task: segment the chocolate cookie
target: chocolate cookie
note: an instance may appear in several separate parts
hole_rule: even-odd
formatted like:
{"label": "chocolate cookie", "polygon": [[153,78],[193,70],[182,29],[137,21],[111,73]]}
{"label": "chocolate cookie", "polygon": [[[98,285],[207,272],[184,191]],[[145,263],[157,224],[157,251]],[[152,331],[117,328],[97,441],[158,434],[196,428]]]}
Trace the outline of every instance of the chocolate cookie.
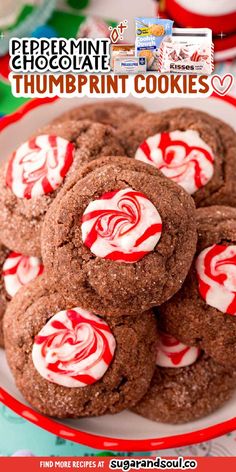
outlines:
{"label": "chocolate cookie", "polygon": [[6,259],[9,253],[9,251],[5,246],[1,245],[0,246],[0,347],[3,347],[4,343],[3,337],[3,333],[2,322],[3,318],[9,299],[10,299],[6,290],[4,281],[3,272],[3,266]]}
{"label": "chocolate cookie", "polygon": [[60,418],[71,417],[97,416],[106,413],[116,413],[134,405],[147,391],[155,368],[156,346],[156,320],[151,312],[141,313],[135,318],[124,316],[115,319],[102,318],[73,304],[58,291],[50,286],[43,276],[20,290],[8,306],[4,319],[4,333],[7,358],[19,389],[29,403],[44,414]]}
{"label": "chocolate cookie", "polygon": [[42,233],[42,251],[44,264],[48,271],[56,279],[62,293],[73,298],[75,304],[80,301],[83,307],[108,316],[119,315],[123,313],[135,314],[162,303],[173,295],[181,286],[188,272],[196,246],[195,206],[192,199],[183,189],[163,176],[157,169],[140,162],[125,158],[111,158],[107,157],[91,163],[72,179],[54,202],[45,220]]}
{"label": "chocolate cookie", "polygon": [[82,164],[103,155],[115,155],[122,154],[122,148],[119,143],[112,128],[101,124],[84,121],[79,122],[69,121],[57,125],[52,124],[40,130],[27,142],[21,145],[12,155],[7,163],[3,164],[0,173],[0,240],[12,250],[28,255],[40,256],[40,244],[41,228],[45,215],[53,200],[64,184]]}
{"label": "chocolate cookie", "polygon": [[4,347],[3,330],[2,323],[5,312],[9,302],[17,292],[21,286],[25,285],[34,279],[43,272],[43,266],[41,260],[36,257],[25,256],[18,253],[12,252],[4,246],[0,244],[0,347]]}
{"label": "chocolate cookie", "polygon": [[236,370],[228,369],[218,364],[212,359],[196,348],[192,347],[190,348],[184,345],[171,336],[160,332],[155,372],[149,390],[133,410],[139,414],[154,421],[160,421],[166,423],[182,423],[195,420],[201,417],[208,415],[221,406],[230,398],[236,385]]}
{"label": "chocolate cookie", "polygon": [[120,139],[126,150],[127,155],[150,164],[160,169],[165,175],[179,184],[193,197],[198,207],[214,205],[236,205],[236,188],[235,184],[236,174],[236,133],[229,125],[201,111],[184,108],[165,111],[161,113],[146,113],[128,123],[124,124],[119,131]]}
{"label": "chocolate cookie", "polygon": [[55,123],[60,123],[66,120],[86,120],[88,119],[92,121],[110,125],[114,127],[114,128],[118,128],[128,121],[138,116],[146,110],[142,106],[132,103],[119,100],[110,100],[102,101],[98,100],[94,103],[80,106],[66,112],[61,115],[54,120]]}
{"label": "chocolate cookie", "polygon": [[163,329],[172,334],[188,345],[200,347],[217,362],[232,367],[236,366],[236,231],[236,209],[220,206],[211,207],[197,210],[197,224],[199,237],[196,256],[189,273],[180,291],[170,300],[158,309],[161,315]]}

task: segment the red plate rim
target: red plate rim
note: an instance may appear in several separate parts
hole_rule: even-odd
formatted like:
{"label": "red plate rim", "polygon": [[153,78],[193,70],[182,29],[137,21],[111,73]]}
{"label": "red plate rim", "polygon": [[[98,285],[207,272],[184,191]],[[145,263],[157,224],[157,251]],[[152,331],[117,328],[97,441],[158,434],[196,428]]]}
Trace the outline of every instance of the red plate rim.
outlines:
{"label": "red plate rim", "polygon": [[[25,419],[47,431],[56,435],[66,440],[70,440],[95,449],[117,451],[130,452],[150,451],[190,445],[206,441],[230,432],[236,429],[236,417],[209,427],[188,433],[181,434],[159,438],[145,439],[135,440],[105,437],[83,432],[62,424],[51,418],[43,415],[20,402],[0,387],[0,402]],[[0,132],[11,124],[19,120],[25,115],[33,109],[45,104],[51,103],[58,99],[58,96],[53,98],[42,98],[33,99],[22,106],[15,112],[5,117],[0,120]],[[229,96],[221,97],[213,93],[213,97],[226,101],[236,107],[236,98]]]}
{"label": "red plate rim", "polygon": [[159,438],[145,439],[125,439],[105,437],[80,431],[68,426],[64,425],[53,419],[45,416],[25,405],[6,392],[4,389],[0,388],[0,402],[28,421],[47,431],[56,435],[66,440],[70,440],[95,449],[116,451],[131,452],[150,451],[180,447],[207,441],[235,430],[236,426],[236,417],[231,419],[206,428],[188,433],[181,434]]}
{"label": "red plate rim", "polygon": [[[53,103],[53,102],[61,98],[59,97],[55,97],[47,98],[38,98],[30,100],[21,106],[14,112],[8,115],[7,115],[0,119],[0,131],[2,131],[11,124],[14,123],[24,117],[27,113],[36,108],[45,104]],[[220,96],[214,92],[209,98],[213,97],[224,101],[236,107],[236,97],[230,96],[231,95]]]}

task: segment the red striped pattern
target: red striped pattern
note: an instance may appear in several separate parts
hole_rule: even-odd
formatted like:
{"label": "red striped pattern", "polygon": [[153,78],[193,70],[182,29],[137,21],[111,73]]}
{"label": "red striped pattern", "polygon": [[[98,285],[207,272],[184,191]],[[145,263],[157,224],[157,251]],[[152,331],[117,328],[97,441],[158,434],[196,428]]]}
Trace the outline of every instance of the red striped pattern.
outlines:
{"label": "red striped pattern", "polygon": [[82,238],[84,243],[96,256],[118,262],[135,263],[147,254],[154,249],[161,235],[162,228],[162,224],[160,216],[156,208],[151,202],[143,193],[129,189],[108,192],[101,196],[98,200],[91,202],[85,210],[82,219]]}
{"label": "red striped pattern", "polygon": [[180,131],[177,130],[172,132],[163,132],[147,138],[139,147],[136,152],[135,158],[153,165],[163,172],[163,174],[179,184],[190,194],[192,194],[207,183],[213,175],[213,167],[214,157],[212,151],[203,141],[197,132],[192,130]]}
{"label": "red striped pattern", "polygon": [[177,339],[170,335],[160,331],[158,338],[158,347],[156,363],[158,366],[163,367],[170,368],[168,367],[176,368],[185,367],[190,365],[194,363],[198,358],[200,354],[200,350],[195,347],[189,347],[181,343]]}
{"label": "red striped pattern", "polygon": [[2,275],[4,281],[5,289],[10,296],[13,297],[21,287],[27,284],[34,279],[40,275],[41,275],[44,269],[43,265],[40,259],[36,257],[23,255],[15,252],[11,252],[6,259],[3,265]]}
{"label": "red striped pattern", "polygon": [[74,144],[58,136],[40,135],[21,145],[12,155],[9,162],[6,174],[6,184],[18,198],[23,198],[27,199],[44,195],[52,192],[61,185],[73,161]]}
{"label": "red striped pattern", "polygon": [[218,245],[216,244],[202,251],[199,255],[196,261],[196,267],[198,282],[199,293],[206,303],[224,313],[232,315],[236,315],[236,245]]}
{"label": "red striped pattern", "polygon": [[51,382],[68,387],[83,387],[94,383],[104,375],[110,364],[113,358],[116,344],[113,336],[107,323],[91,313],[78,307],[77,308],[61,311],[52,317],[35,338],[32,354],[35,367],[42,376]]}

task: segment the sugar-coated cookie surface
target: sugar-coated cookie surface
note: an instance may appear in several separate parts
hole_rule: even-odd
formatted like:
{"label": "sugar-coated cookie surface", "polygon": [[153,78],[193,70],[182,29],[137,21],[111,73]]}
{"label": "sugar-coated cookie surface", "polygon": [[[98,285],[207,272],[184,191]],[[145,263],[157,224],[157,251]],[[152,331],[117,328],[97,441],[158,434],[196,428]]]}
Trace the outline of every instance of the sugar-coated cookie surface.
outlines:
{"label": "sugar-coated cookie surface", "polygon": [[223,205],[236,206],[236,191],[235,187],[236,171],[236,133],[228,124],[202,111],[189,108],[177,108],[157,113],[147,113],[122,126],[119,131],[120,139],[124,146],[128,156],[146,162],[159,169],[169,178],[181,185],[194,199],[198,208],[212,205]]}
{"label": "sugar-coated cookie surface", "polygon": [[8,303],[11,298],[8,294],[5,287],[4,279],[3,275],[2,268],[6,259],[8,256],[10,251],[5,246],[1,245],[0,246],[0,266],[1,270],[0,277],[0,347],[3,347],[4,343],[3,337],[3,333],[2,322],[5,311]]}
{"label": "sugar-coated cookie surface", "polygon": [[223,121],[197,109],[179,108],[153,113],[147,112],[141,105],[125,100],[97,100],[65,112],[40,129],[19,146],[0,167],[0,346],[5,348],[7,360],[19,392],[32,407],[43,414],[61,419],[89,417],[118,413],[128,409],[152,421],[176,424],[194,421],[215,411],[228,400],[236,386],[236,132]]}
{"label": "sugar-coated cookie surface", "polygon": [[217,363],[211,358],[202,354],[196,362],[188,366],[175,368],[161,367],[157,366],[148,392],[134,408],[133,411],[153,421],[168,423],[183,423],[196,420],[211,413],[220,407],[229,399],[232,394],[236,384],[236,374]]}
{"label": "sugar-coated cookie surface", "polygon": [[73,304],[66,298],[42,276],[21,290],[9,304],[4,320],[4,333],[7,358],[19,390],[33,407],[45,414],[62,418],[68,417],[95,416],[107,413],[116,413],[134,405],[146,393],[155,368],[157,330],[155,316],[150,312],[140,313],[136,318],[123,316],[114,319],[100,316]]}
{"label": "sugar-coated cookie surface", "polygon": [[39,130],[27,141],[21,144],[9,158],[8,162],[3,164],[0,171],[0,240],[12,250],[26,254],[40,256],[41,252],[40,243],[42,223],[46,213],[55,197],[65,184],[81,166],[81,164],[104,155],[116,155],[123,154],[123,149],[115,135],[115,131],[110,126],[88,121],[66,121],[58,124],[50,124]]}
{"label": "sugar-coated cookie surface", "polygon": [[42,251],[44,263],[49,273],[53,274],[62,293],[69,294],[76,301],[79,296],[84,307],[109,316],[118,315],[124,313],[135,314],[161,303],[171,297],[181,286],[190,267],[196,244],[195,207],[192,199],[185,191],[165,177],[157,169],[132,159],[107,157],[90,163],[68,183],[55,201],[47,215],[42,233]]}
{"label": "sugar-coated cookie surface", "polygon": [[60,123],[66,120],[86,120],[88,119],[92,121],[110,125],[114,127],[114,128],[118,128],[128,121],[133,119],[145,111],[143,107],[134,103],[127,102],[120,100],[99,100],[95,103],[80,106],[66,112],[61,115],[54,120],[55,123]]}
{"label": "sugar-coated cookie surface", "polygon": [[21,287],[25,285],[43,273],[44,268],[43,267],[42,262],[39,258],[25,255],[11,251],[3,245],[0,245],[0,299],[1,303],[0,308],[0,347],[4,347],[3,326],[3,318],[8,304]]}
{"label": "sugar-coated cookie surface", "polygon": [[200,347],[217,362],[227,366],[235,367],[236,359],[236,208],[221,206],[212,206],[197,210],[198,245],[196,255],[189,273],[180,291],[170,300],[157,309],[161,316],[163,328],[187,344]]}

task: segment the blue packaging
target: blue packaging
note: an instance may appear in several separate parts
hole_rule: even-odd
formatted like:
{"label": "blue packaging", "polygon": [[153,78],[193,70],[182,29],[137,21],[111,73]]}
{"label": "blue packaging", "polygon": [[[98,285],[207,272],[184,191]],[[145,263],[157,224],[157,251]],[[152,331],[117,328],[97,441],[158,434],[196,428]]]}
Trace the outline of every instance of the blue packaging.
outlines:
{"label": "blue packaging", "polygon": [[147,62],[147,70],[158,70],[159,66],[159,49],[161,45],[162,41],[165,36],[171,36],[172,34],[173,20],[154,18],[145,17],[135,18],[136,26],[136,39],[135,43],[136,55],[137,56],[145,57]]}

